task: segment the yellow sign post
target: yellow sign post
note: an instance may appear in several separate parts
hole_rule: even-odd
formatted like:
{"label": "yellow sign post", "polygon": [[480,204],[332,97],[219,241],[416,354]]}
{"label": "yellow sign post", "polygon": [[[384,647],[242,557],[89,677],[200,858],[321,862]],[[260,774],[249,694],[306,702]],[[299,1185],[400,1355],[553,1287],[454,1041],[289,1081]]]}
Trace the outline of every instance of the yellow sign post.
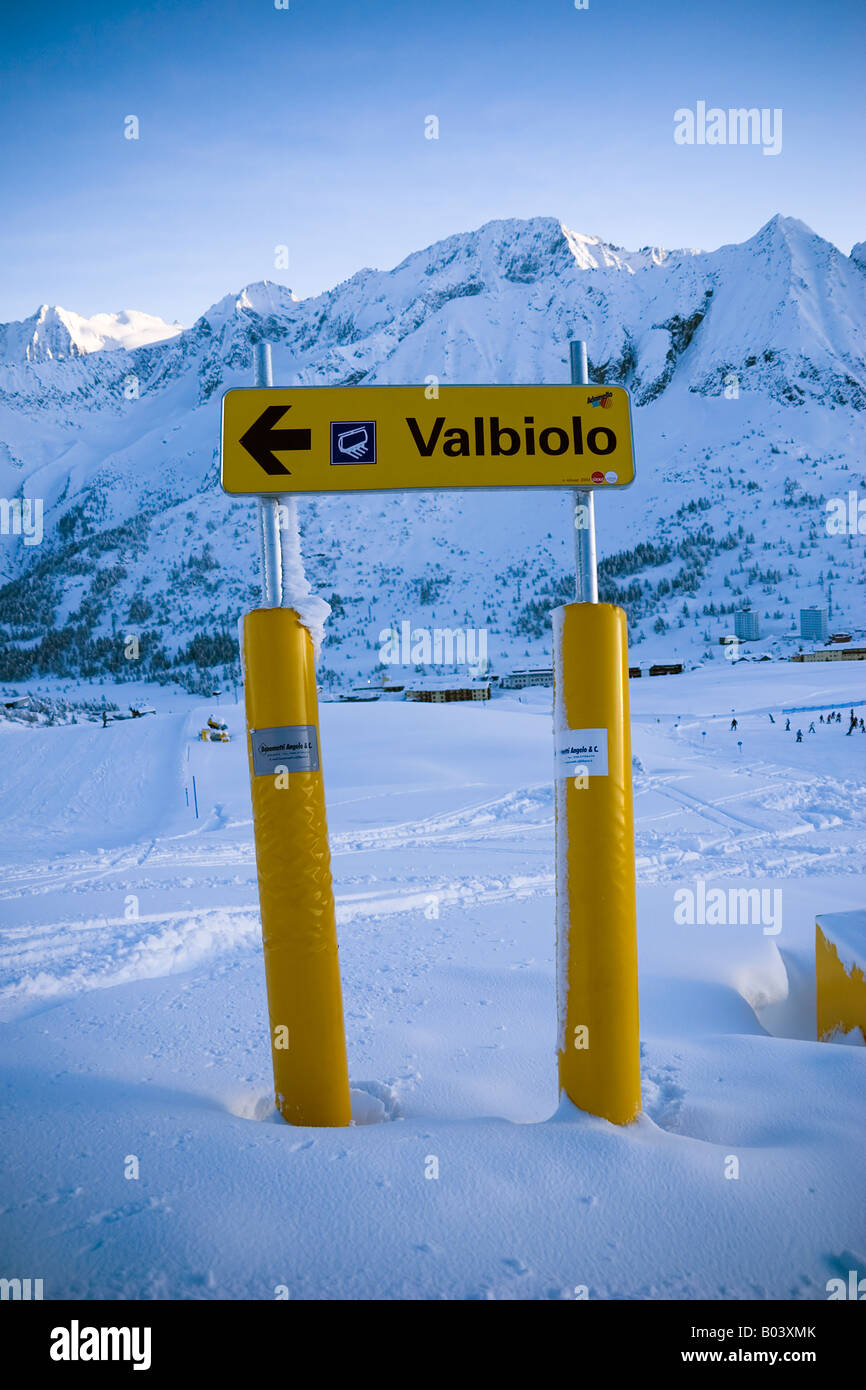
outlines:
{"label": "yellow sign post", "polygon": [[[285,600],[281,575],[293,538],[280,528],[277,497],[259,498],[263,606],[244,615],[242,653],[251,793],[276,1107],[288,1123],[309,1126],[348,1126],[352,1121],[320,743],[312,635]],[[254,357],[257,386],[270,387],[272,376],[270,345],[258,342]]]}
{"label": "yellow sign post", "polygon": [[293,609],[281,607],[254,610],[244,617],[243,663],[253,815],[276,1104],[284,1119],[299,1126],[347,1126],[351,1116],[335,914],[319,740],[317,701],[312,638]]}
{"label": "yellow sign post", "polygon": [[566,605],[554,612],[554,710],[557,885],[557,989],[559,1026],[558,1057],[560,1089],[581,1109],[620,1124],[633,1120],[641,1108],[634,843],[625,612],[612,604],[583,602]]}
{"label": "yellow sign post", "polygon": [[[573,515],[578,602],[556,609],[553,617],[554,716],[557,892],[557,990],[559,1023],[558,1062],[560,1088],[577,1107],[619,1124],[631,1122],[641,1110],[634,843],[626,614],[617,606],[598,602],[593,493],[575,489]],[[571,343],[572,379],[587,384],[587,357],[584,342]]]}
{"label": "yellow sign post", "polygon": [[453,488],[542,487],[602,488],[627,486],[635,478],[628,391],[620,387],[520,385],[516,386],[442,386],[431,399],[422,386],[303,387],[230,390],[223,398],[222,441],[222,486],[228,493],[252,495]]}
{"label": "yellow sign post", "polygon": [[490,386],[272,387],[269,346],[256,348],[256,387],[227,391],[222,403],[222,484],[225,492],[259,497],[264,606],[244,619],[245,688],[252,797],[277,1108],[295,1124],[342,1125],[350,1123],[350,1100],[320,751],[312,640],[281,592],[285,539],[278,530],[278,498],[293,508],[292,494],[452,488],[552,487],[573,489],[578,601],[554,614],[557,879],[557,977],[560,1006],[559,1088],[580,1108],[624,1124],[640,1110],[634,862],[625,613],[597,601],[594,491],[627,486],[635,479],[630,408],[625,388],[588,385],[585,343],[572,343],[572,385]]}

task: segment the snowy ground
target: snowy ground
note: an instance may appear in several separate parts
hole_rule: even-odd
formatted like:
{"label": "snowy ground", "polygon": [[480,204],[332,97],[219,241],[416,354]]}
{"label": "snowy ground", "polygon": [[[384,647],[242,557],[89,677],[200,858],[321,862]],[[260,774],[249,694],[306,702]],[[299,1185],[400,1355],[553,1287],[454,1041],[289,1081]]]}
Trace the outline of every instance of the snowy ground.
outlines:
{"label": "snowy ground", "polygon": [[[322,705],[322,725],[350,1063],[357,1124],[347,1131],[293,1130],[274,1116],[241,710],[222,703],[235,739],[227,746],[194,741],[211,705],[151,689],[158,716],[109,726],[0,727],[0,857],[2,884],[0,1275],[44,1278],[45,1297],[272,1298],[280,1285],[294,1298],[572,1298],[582,1285],[592,1298],[824,1298],[827,1279],[866,1268],[865,1049],[814,1041],[814,915],[866,906],[866,735],[844,736],[851,705],[866,715],[866,672],[858,666],[739,666],[632,683],[645,1115],[624,1130],[556,1104],[552,765],[549,691],[487,706]],[[709,886],[781,889],[779,925],[678,925],[674,893],[701,880]],[[817,722],[830,707],[844,711],[841,726]]]}

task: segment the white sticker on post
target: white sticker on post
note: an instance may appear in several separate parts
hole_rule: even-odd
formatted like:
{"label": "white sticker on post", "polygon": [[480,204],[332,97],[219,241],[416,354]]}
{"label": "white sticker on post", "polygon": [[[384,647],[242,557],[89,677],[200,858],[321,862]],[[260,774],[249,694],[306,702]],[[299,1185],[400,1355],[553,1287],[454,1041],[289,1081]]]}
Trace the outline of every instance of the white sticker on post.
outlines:
{"label": "white sticker on post", "polygon": [[608,732],[606,728],[597,729],[563,730],[555,732],[555,774],[557,778],[567,778],[580,775],[582,770],[589,776],[608,776]]}
{"label": "white sticker on post", "polygon": [[274,727],[250,731],[253,759],[254,776],[273,775],[279,767],[290,773],[301,771],[319,771],[319,759],[316,727],[312,725]]}

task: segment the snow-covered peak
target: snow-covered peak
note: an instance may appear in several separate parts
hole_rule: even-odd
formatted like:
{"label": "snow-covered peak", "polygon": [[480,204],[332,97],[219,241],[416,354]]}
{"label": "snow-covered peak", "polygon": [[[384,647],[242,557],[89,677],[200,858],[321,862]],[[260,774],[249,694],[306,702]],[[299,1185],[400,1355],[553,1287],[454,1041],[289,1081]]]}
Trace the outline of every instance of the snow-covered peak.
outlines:
{"label": "snow-covered peak", "polygon": [[92,340],[84,350],[95,351],[102,349],[132,349],[176,337],[184,330],[178,321],[170,324],[159,317],[136,310],[121,310],[113,314],[99,313],[86,320],[72,313],[68,317],[76,321],[76,335],[80,344]]}
{"label": "snow-covered peak", "polygon": [[245,312],[266,315],[285,313],[299,300],[290,288],[278,283],[265,280],[247,285],[238,292],[227,294],[204,312],[201,316],[212,328],[221,326],[227,321]]}
{"label": "snow-covered peak", "polygon": [[575,263],[580,269],[615,269],[633,273],[639,269],[662,265],[669,260],[702,254],[699,250],[682,248],[673,251],[657,246],[646,246],[632,252],[593,236],[588,236],[575,232],[562,224],[561,230],[574,257]]}
{"label": "snow-covered peak", "polygon": [[612,268],[630,270],[631,268],[620,253],[621,249],[613,246],[594,236],[589,236],[573,231],[563,224],[561,228],[577,266],[582,269]]}
{"label": "snow-covered peak", "polygon": [[97,314],[87,318],[58,306],[44,304],[26,320],[0,325],[0,358],[12,362],[28,362],[62,361],[105,350],[129,350],[175,337],[183,331],[180,323],[168,324],[159,317],[133,310]]}
{"label": "snow-covered peak", "polygon": [[776,214],[765,223],[754,236],[742,243],[743,248],[770,255],[781,254],[788,258],[811,258],[819,248],[828,248],[831,244],[826,242],[806,224],[799,219]]}

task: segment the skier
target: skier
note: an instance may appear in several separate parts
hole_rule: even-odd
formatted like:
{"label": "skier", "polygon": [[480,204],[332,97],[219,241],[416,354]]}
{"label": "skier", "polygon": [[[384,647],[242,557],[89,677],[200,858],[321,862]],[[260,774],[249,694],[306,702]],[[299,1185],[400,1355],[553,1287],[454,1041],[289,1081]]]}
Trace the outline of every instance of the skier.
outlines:
{"label": "skier", "polygon": [[107,712],[103,709],[102,714],[103,727],[107,729],[108,725]]}
{"label": "skier", "polygon": [[811,720],[809,727],[809,733],[816,734],[816,729],[815,722]]}
{"label": "skier", "polygon": [[736,731],[738,727],[738,723],[736,718],[733,718],[730,727],[730,731]]}
{"label": "skier", "polygon": [[819,718],[819,722],[824,723],[824,717],[822,713]]}
{"label": "skier", "polygon": [[798,728],[795,741],[798,743],[802,743],[803,739],[802,730]]}
{"label": "skier", "polygon": [[773,713],[768,712],[768,716],[771,723],[771,724],[775,724],[775,720],[772,714]]}
{"label": "skier", "polygon": [[791,727],[791,723],[790,718],[786,719],[785,731],[790,731]]}

